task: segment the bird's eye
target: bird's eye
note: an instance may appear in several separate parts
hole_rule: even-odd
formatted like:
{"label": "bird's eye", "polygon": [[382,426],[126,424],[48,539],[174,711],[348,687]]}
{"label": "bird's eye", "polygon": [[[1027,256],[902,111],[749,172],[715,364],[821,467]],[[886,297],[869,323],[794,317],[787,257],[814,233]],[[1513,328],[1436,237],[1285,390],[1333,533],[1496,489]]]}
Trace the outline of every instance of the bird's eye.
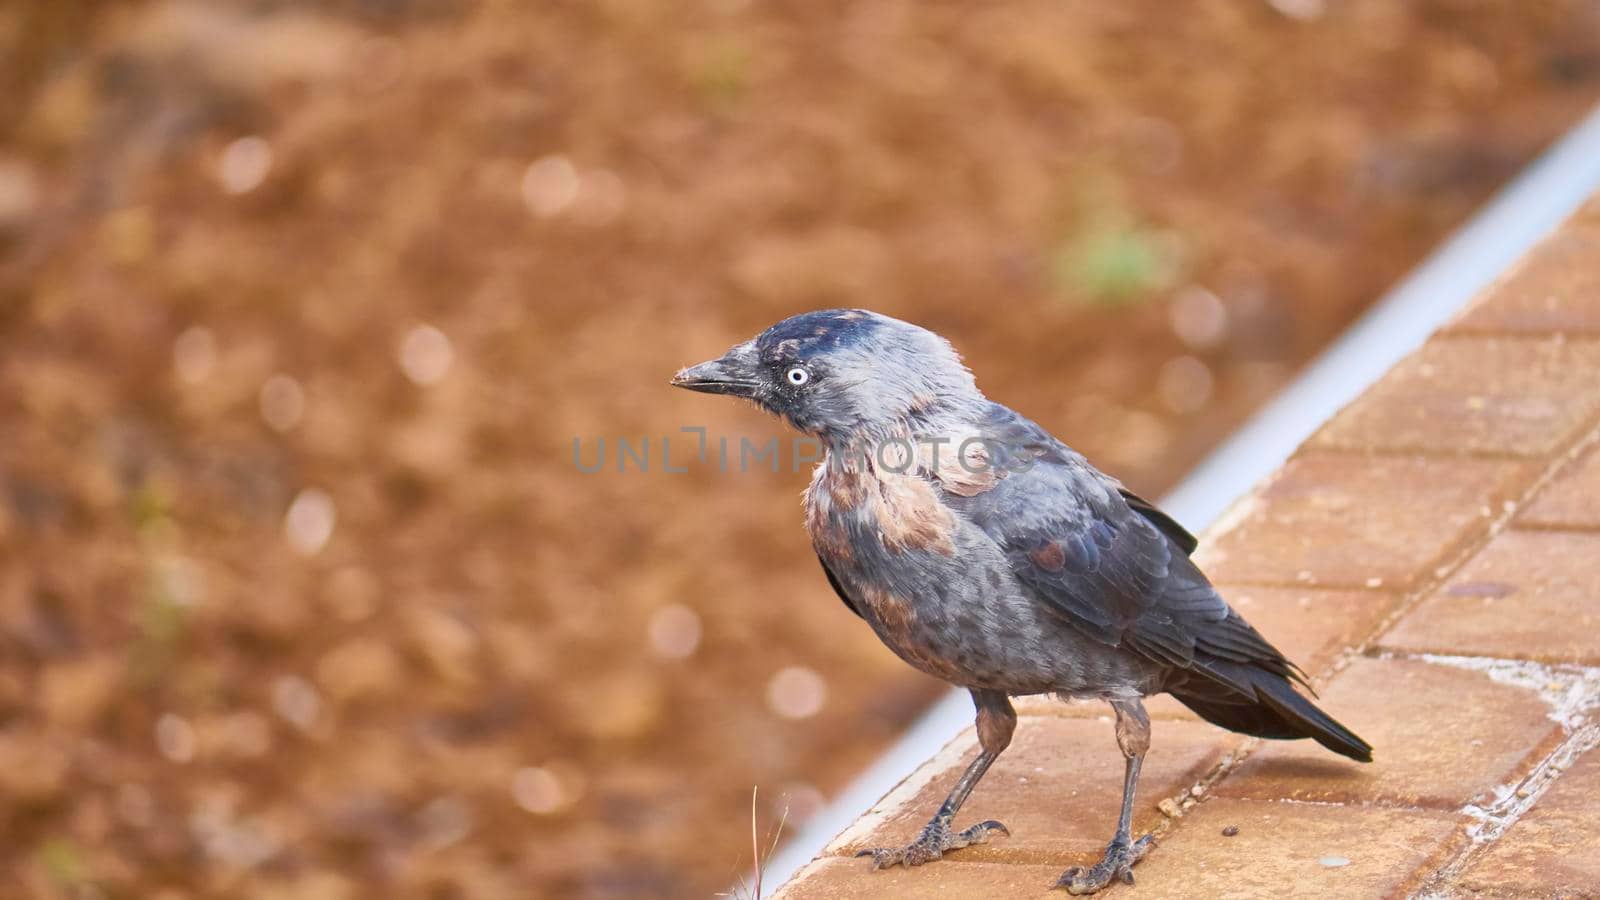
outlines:
{"label": "bird's eye", "polygon": [[811,376],[808,370],[800,366],[794,366],[787,370],[785,377],[792,385],[799,386],[806,384],[810,380]]}

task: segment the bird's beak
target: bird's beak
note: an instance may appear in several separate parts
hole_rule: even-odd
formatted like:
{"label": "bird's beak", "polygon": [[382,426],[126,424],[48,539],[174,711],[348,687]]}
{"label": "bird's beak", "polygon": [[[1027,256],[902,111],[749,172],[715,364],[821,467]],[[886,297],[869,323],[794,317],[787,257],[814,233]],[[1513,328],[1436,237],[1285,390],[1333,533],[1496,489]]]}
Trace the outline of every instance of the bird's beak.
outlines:
{"label": "bird's beak", "polygon": [[732,348],[720,358],[682,369],[671,380],[671,385],[699,392],[730,395],[748,398],[754,398],[761,385],[757,364],[757,355],[753,342],[745,342]]}

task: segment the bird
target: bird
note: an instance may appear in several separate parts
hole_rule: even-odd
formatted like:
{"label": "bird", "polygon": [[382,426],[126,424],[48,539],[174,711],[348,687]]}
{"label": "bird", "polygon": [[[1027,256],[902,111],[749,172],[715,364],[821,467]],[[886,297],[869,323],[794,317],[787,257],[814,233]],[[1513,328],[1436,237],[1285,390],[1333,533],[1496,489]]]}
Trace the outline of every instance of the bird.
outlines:
{"label": "bird", "polygon": [[915,324],[863,309],[825,309],[789,317],[715,359],[677,371],[670,384],[693,391],[744,398],[820,443],[823,452],[804,496],[804,521],[826,579],[851,613],[865,621],[890,650],[916,669],[971,692],[979,750],[917,838],[906,846],[862,850],[874,869],[918,866],[1010,830],[993,818],[958,830],[954,817],[1011,739],[1017,723],[1011,697],[1043,694],[1107,702],[1115,714],[1115,737],[1125,762],[1122,803],[1114,834],[1097,864],[1067,869],[1054,885],[1076,895],[1095,893],[1116,880],[1133,884],[1133,867],[1151,850],[1153,835],[1131,835],[1136,786],[1152,733],[1143,698],[1164,692],[1224,729],[1268,739],[1311,739],[1335,753],[1367,763],[1372,747],[1301,694],[1307,676],[1229,605],[1191,558],[1198,541],[1178,521],[1098,469],[1036,422],[986,397],[950,341]]}

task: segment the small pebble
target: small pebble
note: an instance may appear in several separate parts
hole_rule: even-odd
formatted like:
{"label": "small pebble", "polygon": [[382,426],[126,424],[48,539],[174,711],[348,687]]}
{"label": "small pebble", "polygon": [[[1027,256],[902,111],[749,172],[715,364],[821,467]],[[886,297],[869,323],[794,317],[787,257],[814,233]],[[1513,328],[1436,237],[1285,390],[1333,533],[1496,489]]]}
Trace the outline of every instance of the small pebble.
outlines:
{"label": "small pebble", "polygon": [[1239,832],[1239,828],[1235,825],[1228,825],[1222,829],[1221,834],[1225,837],[1231,837],[1236,836]]}

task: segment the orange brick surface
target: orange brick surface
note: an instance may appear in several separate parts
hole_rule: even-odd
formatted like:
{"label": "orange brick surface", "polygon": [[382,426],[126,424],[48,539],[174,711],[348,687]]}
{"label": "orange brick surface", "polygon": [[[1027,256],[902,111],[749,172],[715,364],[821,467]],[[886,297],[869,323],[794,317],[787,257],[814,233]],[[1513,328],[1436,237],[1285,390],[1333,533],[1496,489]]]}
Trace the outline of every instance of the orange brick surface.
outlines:
{"label": "orange brick surface", "polygon": [[1528,481],[1533,471],[1517,462],[1463,458],[1369,457],[1343,453],[1307,453],[1290,460],[1253,501],[1246,501],[1244,517],[1197,555],[1214,581],[1277,584],[1303,583],[1333,587],[1409,587],[1475,538]]}
{"label": "orange brick surface", "polygon": [[1571,336],[1600,335],[1600,268],[1593,262],[1600,257],[1600,223],[1589,219],[1577,227],[1568,227],[1532,251],[1511,277],[1472,306],[1446,329],[1451,332],[1498,333],[1559,333]]}
{"label": "orange brick surface", "polygon": [[1460,654],[1558,662],[1600,664],[1600,532],[1510,531],[1498,535],[1484,550],[1380,640],[1385,647],[1444,654]]}
{"label": "orange brick surface", "polygon": [[[1459,827],[1455,816],[1433,812],[1278,802],[1258,802],[1217,798],[1203,803],[1135,869],[1136,887],[1123,896],[1140,900],[1215,897],[1277,899],[1288,897],[1376,897],[1400,895],[1418,880],[1417,871],[1436,858]],[[1231,837],[1222,834],[1229,825],[1238,831]]]}
{"label": "orange brick surface", "polygon": [[1600,443],[1589,449],[1585,454],[1564,467],[1555,479],[1538,493],[1519,519],[1519,524],[1536,526],[1600,529]]}
{"label": "orange brick surface", "polygon": [[1532,810],[1513,825],[1500,841],[1487,848],[1466,872],[1461,882],[1468,890],[1525,896],[1594,896],[1600,892],[1600,829],[1595,826],[1600,810],[1600,750],[1591,750],[1577,761],[1536,804]]}
{"label": "orange brick surface", "polygon": [[1334,756],[1309,741],[1266,743],[1216,787],[1220,796],[1344,803],[1379,803],[1453,810],[1491,796],[1493,790],[1525,772],[1534,753],[1551,744],[1559,727],[1547,715],[1545,704],[1529,689],[1496,682],[1481,672],[1418,661],[1361,659],[1333,680],[1322,694],[1321,705],[1374,745],[1374,762],[1362,765]]}
{"label": "orange brick surface", "polygon": [[825,857],[813,863],[771,900],[857,900],[861,898],[947,898],[951,900],[975,900],[979,898],[1062,898],[1066,893],[1051,890],[1062,869],[1052,865],[1006,865],[990,863],[954,863],[943,860],[909,870],[901,867],[872,872],[868,860]]}
{"label": "orange brick surface", "polygon": [[1496,453],[1539,457],[1571,442],[1600,408],[1600,342],[1570,342],[1558,336],[1543,339],[1475,337],[1430,342],[1340,413],[1311,439],[1309,446],[1367,450],[1425,452],[1444,454]]}

